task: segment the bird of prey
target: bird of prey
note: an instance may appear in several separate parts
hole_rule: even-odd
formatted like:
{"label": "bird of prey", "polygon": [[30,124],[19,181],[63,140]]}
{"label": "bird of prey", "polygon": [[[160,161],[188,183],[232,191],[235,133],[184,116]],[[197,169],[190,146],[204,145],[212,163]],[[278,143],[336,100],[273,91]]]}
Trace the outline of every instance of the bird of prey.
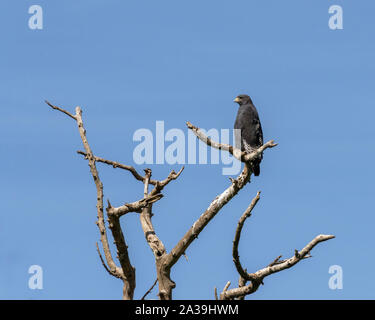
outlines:
{"label": "bird of prey", "polygon": [[[237,115],[234,126],[235,132],[235,146],[245,152],[250,153],[257,149],[263,145],[263,134],[262,129],[257,110],[253,104],[251,99],[248,95],[242,94],[237,96],[234,100],[234,102],[238,103],[239,107]],[[254,176],[259,176],[260,172],[260,163],[262,159],[262,154],[257,158],[252,161],[253,170]]]}

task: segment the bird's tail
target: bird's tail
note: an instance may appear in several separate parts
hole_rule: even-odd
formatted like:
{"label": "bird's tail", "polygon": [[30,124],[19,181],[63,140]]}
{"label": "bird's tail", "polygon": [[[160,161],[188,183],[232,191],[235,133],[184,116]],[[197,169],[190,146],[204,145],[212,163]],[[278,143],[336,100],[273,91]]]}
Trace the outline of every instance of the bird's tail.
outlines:
{"label": "bird's tail", "polygon": [[253,164],[253,170],[254,176],[259,176],[260,174],[260,163],[258,162],[254,163]]}

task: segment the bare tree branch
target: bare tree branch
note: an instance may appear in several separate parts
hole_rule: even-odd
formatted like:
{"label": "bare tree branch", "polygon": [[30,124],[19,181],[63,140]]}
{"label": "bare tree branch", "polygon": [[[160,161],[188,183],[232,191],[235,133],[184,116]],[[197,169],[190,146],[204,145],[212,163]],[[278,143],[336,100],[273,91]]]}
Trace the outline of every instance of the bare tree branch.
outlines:
{"label": "bare tree branch", "polygon": [[148,196],[145,198],[132,203],[127,203],[122,206],[116,208],[111,206],[108,209],[108,213],[116,216],[119,217],[126,214],[130,212],[136,212],[140,213],[143,208],[161,199],[163,195],[159,193],[157,194]]}
{"label": "bare tree branch", "polygon": [[128,251],[128,247],[125,240],[121,227],[120,223],[119,216],[111,213],[111,208],[110,204],[107,208],[108,226],[111,231],[117,250],[117,258],[119,261],[124,274],[124,288],[123,286],[124,298],[126,300],[132,300],[134,295],[135,285],[135,268],[131,265],[129,256]]}
{"label": "bare tree branch", "polygon": [[[231,283],[229,280],[224,287],[221,294],[220,293],[220,298],[224,296],[228,289]],[[220,300],[222,300],[221,298]]]}
{"label": "bare tree branch", "polygon": [[[215,198],[211,203],[207,209],[198,219],[171,251],[171,252],[164,257],[163,266],[165,272],[169,274],[171,267],[177,262],[180,257],[187,249],[192,242],[197,238],[199,234],[205,227],[214,217],[224,205],[230,201],[238,192],[241,188],[242,189],[249,180],[251,172],[250,166],[246,163],[242,172],[226,190]],[[172,294],[170,291],[168,295]],[[170,290],[171,292],[172,288],[171,286]]]}
{"label": "bare tree branch", "polygon": [[[122,164],[118,162],[109,160],[99,157],[95,156],[95,160],[96,162],[100,162],[111,166],[114,168],[118,168],[131,172],[134,178],[139,181],[143,182],[145,181],[145,177],[139,174],[135,168],[131,166]],[[87,153],[79,150],[77,153],[83,155],[86,159],[87,157]],[[157,184],[159,182],[156,180],[150,180],[149,183],[153,185]]]}
{"label": "bare tree branch", "polygon": [[[64,113],[77,122],[80,135],[85,151],[76,151],[88,160],[90,169],[97,190],[97,211],[98,217],[97,224],[100,231],[100,239],[103,245],[104,259],[100,251],[98,243],[96,245],[100,259],[106,271],[113,276],[123,280],[123,299],[133,299],[135,287],[135,268],[131,265],[126,242],[120,224],[120,217],[130,212],[140,212],[140,220],[146,241],[154,255],[157,275],[157,279],[148,291],[142,296],[142,301],[159,282],[159,299],[164,300],[172,299],[172,290],[176,286],[170,277],[171,269],[192,243],[221,209],[227,203],[249,182],[252,172],[252,166],[251,162],[267,149],[277,146],[272,139],[259,148],[251,153],[244,152],[228,144],[222,144],[209,139],[202,130],[187,121],[187,126],[198,138],[209,146],[221,150],[227,151],[240,161],[244,162],[244,168],[236,179],[230,178],[231,184],[211,202],[208,207],[188,230],[169,253],[155,231],[152,221],[152,205],[163,197],[161,191],[172,181],[177,179],[185,168],[183,166],[177,173],[172,170],[166,179],[160,181],[151,179],[151,169],[145,169],[145,176],[139,174],[135,168],[121,163],[94,156],[87,139],[82,119],[82,110],[76,106],[75,115],[46,101],[50,107]],[[216,286],[214,292],[216,300],[243,299],[247,295],[256,291],[263,282],[264,278],[274,273],[290,268],[302,260],[311,257],[310,252],[318,243],[334,238],[332,235],[320,235],[315,238],[300,251],[295,250],[293,257],[282,261],[280,255],[266,267],[254,273],[249,273],[242,267],[239,257],[238,248],[242,230],[246,219],[250,217],[253,210],[260,198],[260,191],[255,197],[240,218],[237,226],[232,250],[233,260],[239,275],[238,288],[229,289],[230,284],[229,280],[218,298]],[[106,209],[108,218],[108,226],[111,231],[117,250],[117,257],[122,267],[117,266],[111,255],[104,218],[103,205],[103,186],[96,167],[96,161],[130,172],[136,180],[140,181],[144,184],[143,199],[130,203],[126,203],[119,207],[113,207],[109,201]],[[154,186],[149,193],[150,185]]]}
{"label": "bare tree branch", "polygon": [[228,290],[221,294],[221,300],[228,300],[238,298],[252,293],[256,291],[263,282],[264,278],[270,275],[292,267],[302,260],[308,257],[311,250],[318,244],[325,241],[335,238],[333,235],[318,235],[301,250],[297,252],[294,256],[279,263],[279,257],[266,267],[252,274],[252,279],[249,285]]}
{"label": "bare tree branch", "polygon": [[[280,260],[282,256],[280,255],[275,259],[266,267],[254,273],[248,273],[246,269],[243,269],[239,259],[238,248],[240,238],[244,223],[251,215],[251,213],[260,198],[260,192],[258,192],[256,196],[240,218],[236,229],[235,238],[233,242],[233,250],[232,248],[233,261],[240,276],[239,283],[239,287],[229,290],[227,290],[220,295],[220,300],[233,299],[244,299],[245,296],[254,292],[259,288],[260,284],[263,284],[263,279],[269,275],[286,269],[291,267],[300,261],[307,258],[311,257],[310,252],[314,246],[320,242],[335,238],[331,235],[320,235],[315,238],[303,249],[301,251],[295,250],[294,255],[292,258],[285,260]],[[250,281],[249,285],[245,284]]]}
{"label": "bare tree branch", "polygon": [[135,284],[135,268],[131,265],[124,237],[121,230],[119,219],[116,215],[109,215],[109,226],[115,241],[118,253],[118,257],[122,268],[117,267],[112,257],[108,241],[104,219],[103,206],[103,185],[100,179],[96,166],[95,156],[93,154],[86,137],[86,131],[83,124],[82,115],[82,111],[80,107],[76,107],[75,116],[63,109],[55,106],[46,101],[47,104],[53,109],[58,110],[76,120],[82,142],[86,152],[86,157],[89,163],[90,170],[97,190],[97,209],[98,219],[97,224],[100,231],[100,239],[102,243],[105,257],[111,274],[122,279],[124,284],[123,291],[123,299],[128,300],[133,299]]}
{"label": "bare tree branch", "polygon": [[[166,254],[166,250],[164,245],[157,235],[155,231],[154,227],[152,223],[152,203],[142,209],[140,216],[140,220],[143,231],[147,242],[154,255],[156,268],[157,278],[159,285],[159,299],[164,300],[170,298],[166,295],[166,291],[165,287],[169,288],[170,286],[174,287],[175,286],[174,282],[170,280],[169,273],[165,273],[164,269],[161,266],[162,257]],[[173,171],[168,177],[165,181],[165,183],[158,182],[150,193],[148,191],[148,187],[152,172],[151,169],[145,169],[144,195],[145,199],[154,193],[160,192],[164,186],[170,182],[174,178],[175,180],[178,176]],[[180,169],[180,174],[182,171]]]}
{"label": "bare tree branch", "polygon": [[51,108],[59,111],[66,114],[67,115],[77,121],[77,117],[73,115],[67,111],[59,107],[52,104],[46,100],[45,99],[45,103],[51,107]]}
{"label": "bare tree branch", "polygon": [[[238,284],[239,288],[240,288],[245,286],[247,282],[247,280],[241,276],[240,275]],[[245,296],[240,296],[239,295],[238,300],[244,300]],[[247,273],[247,271],[248,270],[244,269],[245,273]]]}
{"label": "bare tree branch", "polygon": [[155,184],[150,182],[150,183],[155,185],[154,189],[151,191],[150,195],[153,195],[159,193],[172,181],[177,179],[183,171],[184,169],[184,165],[177,173],[173,170],[170,172],[167,178],[161,181],[157,181]]}
{"label": "bare tree branch", "polygon": [[[253,158],[263,152],[266,148],[271,148],[276,146],[273,141],[270,141],[251,154],[245,154],[239,158],[246,159],[244,168],[240,174],[236,179],[231,179],[231,185],[223,192],[214,199],[206,210],[186,233],[183,237],[168,254],[163,254],[161,266],[163,276],[168,278],[166,282],[167,286],[163,287],[163,294],[166,299],[171,299],[172,295],[172,290],[175,286],[175,284],[169,277],[171,268],[185,252],[192,242],[197,238],[199,234],[205,227],[215,216],[225,204],[229,202],[249,181],[252,173],[251,165],[249,163]],[[232,154],[236,151],[232,146],[218,143],[211,140],[198,128],[187,122],[188,128],[192,130],[198,138],[212,147],[228,151]],[[162,283],[159,278],[159,290]],[[158,188],[158,185],[155,185],[154,192]]]}
{"label": "bare tree branch", "polygon": [[243,162],[251,162],[253,159],[258,157],[262,152],[268,148],[272,148],[278,145],[272,140],[269,141],[255,151],[251,153],[242,152],[242,151],[228,144],[224,144],[216,142],[207,137],[203,131],[189,122],[187,122],[188,129],[191,129],[194,134],[203,142],[212,147],[216,149],[227,151],[237,159]]}
{"label": "bare tree branch", "polygon": [[279,256],[271,262],[268,266],[271,266],[282,263],[286,260],[280,260],[282,256],[281,254],[280,256]]}
{"label": "bare tree branch", "polygon": [[122,272],[121,274],[114,272],[110,271],[106,264],[102,256],[97,242],[96,241],[96,246],[98,254],[103,266],[107,272],[111,275],[120,279],[122,279]]}
{"label": "bare tree branch", "polygon": [[246,219],[250,217],[253,209],[256,205],[260,198],[260,190],[252,201],[248,208],[245,211],[239,220],[235,235],[232,252],[233,258],[234,263],[239,274],[244,280],[251,280],[253,279],[252,275],[247,273],[243,268],[239,260],[238,247],[239,242],[243,226]]}
{"label": "bare tree branch", "polygon": [[158,281],[158,279],[155,280],[155,281],[148,291],[144,294],[140,300],[144,300],[149,293],[151,293],[151,292],[155,286]]}
{"label": "bare tree branch", "polygon": [[[125,165],[112,161],[97,157],[94,157],[96,161],[111,165],[115,168],[121,168],[130,171],[136,179],[144,183],[144,198],[135,202],[126,204],[118,208],[112,207],[110,202],[107,209],[108,216],[110,217],[114,216],[119,217],[129,212],[139,212],[141,224],[146,240],[154,254],[157,274],[157,281],[159,284],[159,295],[160,299],[166,299],[169,297],[166,293],[165,287],[175,286],[174,282],[170,280],[169,272],[162,268],[161,265],[162,257],[167,253],[163,243],[156,234],[151,220],[152,216],[152,204],[157,201],[163,196],[160,192],[172,181],[177,179],[185,168],[183,166],[177,173],[173,170],[169,173],[168,177],[160,181],[151,179],[151,169],[145,169],[145,175],[141,176],[133,167]],[[150,184],[155,186],[154,187],[151,192],[147,192]],[[80,151],[76,152],[83,155],[87,158],[87,153]]]}

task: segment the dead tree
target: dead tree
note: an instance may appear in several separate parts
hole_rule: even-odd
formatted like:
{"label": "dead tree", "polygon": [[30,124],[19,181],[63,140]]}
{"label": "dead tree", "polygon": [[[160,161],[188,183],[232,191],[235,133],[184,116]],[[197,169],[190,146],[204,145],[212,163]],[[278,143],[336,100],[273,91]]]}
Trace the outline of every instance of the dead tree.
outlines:
{"label": "dead tree", "polygon": [[[157,278],[154,284],[142,298],[143,300],[158,282],[159,288],[158,296],[162,300],[172,300],[172,291],[176,286],[170,275],[172,268],[206,226],[216,215],[224,205],[228,203],[250,180],[252,172],[251,162],[268,148],[272,148],[277,145],[271,140],[252,153],[242,152],[230,145],[216,142],[207,137],[200,129],[187,122],[187,127],[202,141],[211,147],[228,152],[237,159],[244,163],[244,168],[237,178],[230,178],[230,185],[214,199],[173,248],[168,252],[156,232],[152,223],[153,205],[164,196],[160,193],[170,182],[177,179],[183,171],[183,167],[176,173],[173,169],[165,180],[156,180],[151,178],[152,174],[151,169],[145,169],[143,176],[133,167],[99,157],[93,154],[87,139],[82,117],[82,109],[76,106],[75,115],[46,101],[50,107],[63,113],[76,121],[80,135],[85,151],[78,151],[88,162],[97,192],[97,224],[104,253],[103,258],[97,242],[96,246],[101,261],[106,271],[111,275],[123,281],[123,299],[128,300],[133,299],[136,285],[136,277],[135,270],[130,261],[127,245],[120,224],[120,218],[131,212],[139,213],[140,222],[146,241],[154,255]],[[245,220],[249,217],[260,197],[260,191],[239,220],[233,243],[233,260],[239,275],[239,284],[237,288],[229,289],[230,281],[224,288],[219,297],[215,287],[215,298],[222,300],[241,299],[257,290],[265,277],[293,266],[303,259],[310,257],[310,252],[314,246],[321,242],[335,237],[331,235],[320,235],[315,238],[300,251],[296,250],[294,256],[285,260],[281,260],[281,255],[266,267],[254,273],[249,273],[242,266],[239,259],[238,248],[241,233]],[[112,256],[107,234],[107,229],[104,216],[103,187],[96,165],[97,162],[106,164],[113,167],[129,171],[135,179],[144,184],[144,191],[142,197],[137,201],[116,207],[111,204],[109,200],[106,209],[108,228],[112,234],[117,251],[118,266]]]}

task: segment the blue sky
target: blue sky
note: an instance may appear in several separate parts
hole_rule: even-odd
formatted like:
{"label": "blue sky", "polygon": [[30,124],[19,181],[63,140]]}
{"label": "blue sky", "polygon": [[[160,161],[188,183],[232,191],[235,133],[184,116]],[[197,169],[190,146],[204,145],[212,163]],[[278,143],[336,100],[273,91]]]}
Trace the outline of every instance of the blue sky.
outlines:
{"label": "blue sky", "polygon": [[[215,285],[220,291],[229,279],[234,284],[239,280],[231,256],[231,246],[238,219],[258,190],[262,190],[261,199],[244,229],[240,245],[240,254],[243,265],[251,272],[264,267],[280,254],[289,257],[320,233],[334,234],[336,238],[320,245],[312,251],[313,258],[302,262],[293,268],[266,278],[265,285],[248,299],[373,299],[375,258],[373,254],[374,141],[374,25],[375,5],[373,1],[204,1],[22,1],[4,0],[2,4],[0,67],[0,163],[2,211],[0,217],[0,299],[121,299],[122,283],[105,272],[96,253],[95,243],[100,238],[96,225],[96,192],[87,164],[75,151],[83,148],[75,123],[63,114],[51,110],[43,103],[46,99],[73,112],[75,105],[82,106],[88,138],[95,155],[133,165],[133,133],[140,128],[154,129],[156,120],[164,120],[166,129],[179,128],[186,132],[185,121],[207,128],[232,128],[237,109],[232,100],[238,93],[249,93],[259,111],[266,140],[275,139],[280,145],[264,154],[260,177],[255,178],[225,207],[187,251],[188,261],[182,258],[172,271],[172,279],[178,284],[173,294],[175,299],[212,299]],[[229,185],[228,177],[221,175],[222,165],[187,165],[181,177],[164,190],[165,197],[154,206],[154,226],[169,251],[215,197]],[[136,298],[140,298],[155,280],[153,256],[144,239],[136,213],[122,217],[122,224],[137,277]],[[106,196],[115,205],[137,200],[142,194],[142,185],[129,174],[98,164]],[[342,5],[344,12],[344,29],[333,31],[328,28],[328,7],[333,4]],[[30,30],[28,8],[34,4],[42,5],[44,13],[44,30]],[[40,265],[44,272],[44,290],[30,290],[28,268],[35,264]],[[344,276],[342,290],[330,290],[328,285],[330,265],[341,265]],[[171,169],[179,170],[180,166],[152,165],[154,179],[164,179]],[[157,298],[155,289],[149,298]]]}

